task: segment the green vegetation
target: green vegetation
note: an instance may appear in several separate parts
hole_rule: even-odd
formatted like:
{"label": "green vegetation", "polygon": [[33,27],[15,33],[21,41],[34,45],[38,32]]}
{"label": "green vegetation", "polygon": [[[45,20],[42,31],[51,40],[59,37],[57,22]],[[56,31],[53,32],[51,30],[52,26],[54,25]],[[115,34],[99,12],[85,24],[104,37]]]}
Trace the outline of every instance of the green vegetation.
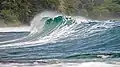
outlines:
{"label": "green vegetation", "polygon": [[99,0],[0,0],[0,19],[4,19],[6,24],[9,23],[17,23],[18,25],[23,24],[29,24],[29,21],[37,14],[43,11],[48,10],[52,10],[63,13],[69,15],[81,15],[83,16],[97,19],[101,18],[110,17],[108,18],[113,17],[117,18],[120,17],[120,0],[103,0],[105,1]]}

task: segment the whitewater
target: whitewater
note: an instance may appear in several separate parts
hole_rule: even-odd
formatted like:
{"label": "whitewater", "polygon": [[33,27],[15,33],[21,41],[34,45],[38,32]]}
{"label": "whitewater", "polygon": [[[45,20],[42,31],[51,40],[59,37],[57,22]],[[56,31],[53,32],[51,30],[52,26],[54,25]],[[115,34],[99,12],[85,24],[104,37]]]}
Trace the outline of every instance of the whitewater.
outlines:
{"label": "whitewater", "polygon": [[70,16],[64,15],[54,12],[41,12],[43,13],[37,15],[31,22],[31,27],[14,27],[4,28],[0,28],[0,67],[120,67],[120,21],[114,20],[92,20],[84,17],[78,16]]}

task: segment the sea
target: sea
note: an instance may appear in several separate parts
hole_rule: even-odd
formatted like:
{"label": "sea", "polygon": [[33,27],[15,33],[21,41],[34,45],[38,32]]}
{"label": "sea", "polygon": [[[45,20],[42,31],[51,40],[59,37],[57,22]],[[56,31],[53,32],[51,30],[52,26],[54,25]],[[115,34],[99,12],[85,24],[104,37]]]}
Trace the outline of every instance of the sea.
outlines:
{"label": "sea", "polygon": [[94,20],[80,16],[68,16],[53,12],[43,12],[35,16],[31,22],[31,26],[29,27],[16,27],[0,28],[0,67],[120,67],[120,21],[116,20],[110,20],[112,19],[106,20]]}

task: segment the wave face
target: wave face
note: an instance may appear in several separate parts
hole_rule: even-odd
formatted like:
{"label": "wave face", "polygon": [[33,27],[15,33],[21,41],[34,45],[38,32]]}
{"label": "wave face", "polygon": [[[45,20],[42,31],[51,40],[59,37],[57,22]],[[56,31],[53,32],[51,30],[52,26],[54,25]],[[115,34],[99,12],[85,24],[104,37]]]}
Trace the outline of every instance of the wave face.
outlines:
{"label": "wave face", "polygon": [[75,60],[84,59],[85,61],[89,61],[88,60],[93,62],[96,58],[96,61],[120,61],[120,21],[110,20],[104,21],[92,20],[78,16],[69,16],[61,15],[56,13],[48,12],[44,12],[41,14],[36,16],[31,23],[31,32],[27,35],[21,38],[20,35],[15,35],[20,37],[17,38],[17,39],[10,40],[10,39],[3,41],[3,39],[0,43],[0,60],[2,61],[13,60],[18,61],[18,60],[30,62],[28,61],[32,60],[39,60],[58,59],[77,59]]}

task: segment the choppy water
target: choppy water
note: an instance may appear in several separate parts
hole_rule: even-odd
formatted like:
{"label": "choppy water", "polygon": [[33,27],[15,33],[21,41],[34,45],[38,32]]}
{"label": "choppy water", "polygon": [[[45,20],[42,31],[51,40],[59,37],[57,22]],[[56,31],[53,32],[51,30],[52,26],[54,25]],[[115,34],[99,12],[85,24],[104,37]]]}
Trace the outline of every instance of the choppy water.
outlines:
{"label": "choppy water", "polygon": [[75,16],[73,17],[61,15],[57,15],[54,13],[46,12],[48,13],[43,13],[41,14],[36,16],[31,23],[31,31],[29,32],[18,32],[0,33],[0,60],[1,64],[0,65],[3,67],[15,66],[20,67],[120,67],[120,21],[109,20],[103,21],[92,20],[78,16],[76,18]]}

